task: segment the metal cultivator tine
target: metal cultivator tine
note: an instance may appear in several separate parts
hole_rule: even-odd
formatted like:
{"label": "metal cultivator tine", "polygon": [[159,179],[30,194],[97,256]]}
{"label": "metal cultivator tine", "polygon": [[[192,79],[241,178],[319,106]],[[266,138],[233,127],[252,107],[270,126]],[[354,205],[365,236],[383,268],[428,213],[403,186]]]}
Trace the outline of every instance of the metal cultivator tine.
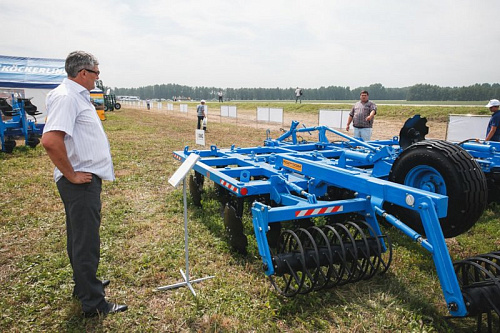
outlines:
{"label": "metal cultivator tine", "polygon": [[329,240],[325,233],[317,226],[313,226],[308,229],[316,245],[318,251],[319,259],[319,265],[314,277],[316,282],[314,289],[319,290],[325,288],[330,280],[335,271],[333,264],[333,255],[331,249]]}
{"label": "metal cultivator tine", "polygon": [[355,239],[346,226],[336,223],[334,225],[340,233],[342,242],[343,242],[346,249],[346,265],[345,267],[347,275],[346,279],[339,285],[351,282],[356,282],[360,280],[359,273],[362,269],[358,262],[358,250]]}
{"label": "metal cultivator tine", "polygon": [[297,231],[297,235],[302,241],[302,246],[305,251],[305,265],[306,269],[304,272],[305,276],[305,280],[301,290],[300,289],[299,293],[304,294],[308,293],[314,289],[319,275],[321,270],[320,269],[319,255],[317,246],[311,234],[307,230],[303,228],[299,228]]}
{"label": "metal cultivator tine", "polygon": [[500,251],[496,251],[498,252],[493,252],[476,256],[477,257],[488,259],[491,264],[487,265],[487,269],[495,275],[493,276],[500,277]]}
{"label": "metal cultivator tine", "polygon": [[346,225],[352,229],[351,233],[352,237],[355,241],[355,245],[357,249],[358,274],[353,282],[359,281],[363,279],[370,279],[373,275],[367,275],[371,263],[370,254],[370,247],[367,239],[364,232],[362,230],[356,223],[351,222],[347,222]]}
{"label": "metal cultivator tine", "polygon": [[[362,226],[366,230],[365,235],[370,235],[366,237],[369,240],[371,251],[370,271],[368,273],[370,277],[374,276],[377,272],[381,274],[385,273],[388,269],[392,260],[392,244],[390,240],[389,236],[385,235],[377,236],[373,228],[369,224],[364,221],[357,221],[358,224]],[[385,244],[386,249],[383,248]]]}
{"label": "metal cultivator tine", "polygon": [[345,284],[347,280],[343,278],[347,270],[346,257],[346,251],[342,239],[340,235],[335,228],[329,225],[324,225],[325,234],[330,244],[330,249],[332,257],[333,262],[331,266],[331,271],[329,275],[330,279],[327,281],[326,288],[331,288],[338,285]]}

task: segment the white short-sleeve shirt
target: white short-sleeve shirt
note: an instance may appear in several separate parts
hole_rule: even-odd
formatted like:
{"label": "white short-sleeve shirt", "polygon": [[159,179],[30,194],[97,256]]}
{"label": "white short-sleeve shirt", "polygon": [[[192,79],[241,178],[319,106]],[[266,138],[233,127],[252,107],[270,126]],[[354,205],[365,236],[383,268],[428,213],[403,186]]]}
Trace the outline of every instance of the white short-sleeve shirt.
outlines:
{"label": "white short-sleeve shirt", "polygon": [[[66,78],[60,85],[49,93],[46,98],[47,118],[43,132],[56,131],[62,131],[66,133],[64,140],[69,160],[75,171],[88,172],[92,173],[105,180],[115,180],[114,171],[111,156],[109,142],[95,108],[90,100],[90,93],[86,88],[75,82]],[[54,173],[54,178],[56,182],[63,176],[56,166]]]}

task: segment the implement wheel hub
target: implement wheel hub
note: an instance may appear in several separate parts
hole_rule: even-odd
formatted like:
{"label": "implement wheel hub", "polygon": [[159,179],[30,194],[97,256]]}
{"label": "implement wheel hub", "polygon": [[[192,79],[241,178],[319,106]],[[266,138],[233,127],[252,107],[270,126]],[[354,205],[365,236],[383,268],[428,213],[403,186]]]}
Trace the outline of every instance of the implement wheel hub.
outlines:
{"label": "implement wheel hub", "polygon": [[414,168],[410,171],[406,177],[405,181],[405,185],[407,185],[427,191],[444,195],[446,195],[446,187],[444,179],[438,171],[430,166],[422,165]]}

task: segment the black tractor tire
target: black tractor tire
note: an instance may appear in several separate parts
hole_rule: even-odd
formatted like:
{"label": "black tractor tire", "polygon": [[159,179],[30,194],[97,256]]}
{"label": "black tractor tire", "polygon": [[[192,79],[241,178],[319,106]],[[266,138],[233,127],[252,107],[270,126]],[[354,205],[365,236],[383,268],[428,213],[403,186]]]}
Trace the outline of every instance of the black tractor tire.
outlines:
{"label": "black tractor tire", "polygon": [[121,109],[121,104],[119,103],[115,103],[114,106],[115,109],[117,110]]}
{"label": "black tractor tire", "polygon": [[[436,140],[426,140],[411,145],[400,154],[392,166],[389,176],[390,181],[426,190],[431,188],[433,192],[448,195],[448,205],[447,216],[440,219],[441,230],[446,238],[458,236],[471,228],[481,216],[487,204],[488,189],[485,175],[476,161],[470,154],[459,146],[446,141]],[[397,206],[392,206],[390,211],[406,224],[421,234],[425,234],[419,213]],[[441,180],[435,184],[418,185],[426,182],[421,179],[427,177],[426,173],[431,174],[430,179],[437,178]],[[422,177],[414,177],[417,172],[422,172]],[[427,178],[428,183],[433,181]]]}

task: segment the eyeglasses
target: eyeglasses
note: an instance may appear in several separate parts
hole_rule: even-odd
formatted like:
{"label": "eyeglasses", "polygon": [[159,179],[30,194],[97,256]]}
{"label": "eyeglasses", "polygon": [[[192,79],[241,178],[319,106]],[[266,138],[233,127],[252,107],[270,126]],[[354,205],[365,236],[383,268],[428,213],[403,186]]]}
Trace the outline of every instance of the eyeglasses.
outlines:
{"label": "eyeglasses", "polygon": [[83,70],[85,70],[92,73],[96,74],[98,76],[100,75],[100,71],[95,71],[90,69],[84,68],[80,70],[79,71],[79,72]]}

